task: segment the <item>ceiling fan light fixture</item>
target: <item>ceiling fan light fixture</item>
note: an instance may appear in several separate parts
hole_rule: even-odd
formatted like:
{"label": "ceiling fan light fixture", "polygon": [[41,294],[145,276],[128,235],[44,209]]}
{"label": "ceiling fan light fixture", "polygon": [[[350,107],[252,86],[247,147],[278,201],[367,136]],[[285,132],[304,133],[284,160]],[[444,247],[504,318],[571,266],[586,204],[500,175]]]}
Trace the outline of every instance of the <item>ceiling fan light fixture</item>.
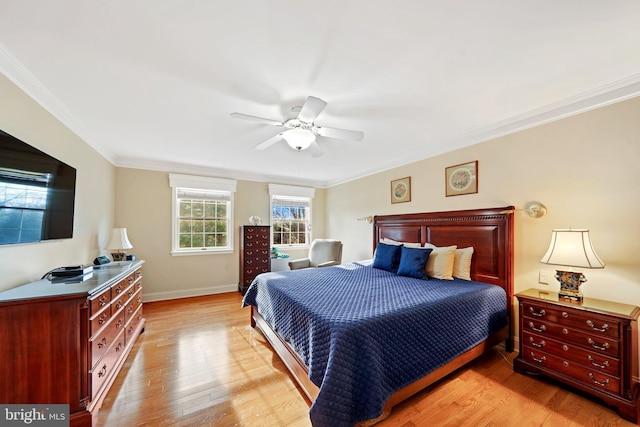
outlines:
{"label": "ceiling fan light fixture", "polygon": [[312,131],[300,128],[296,128],[288,130],[283,133],[283,137],[289,146],[297,151],[301,151],[307,149],[316,139],[316,135]]}

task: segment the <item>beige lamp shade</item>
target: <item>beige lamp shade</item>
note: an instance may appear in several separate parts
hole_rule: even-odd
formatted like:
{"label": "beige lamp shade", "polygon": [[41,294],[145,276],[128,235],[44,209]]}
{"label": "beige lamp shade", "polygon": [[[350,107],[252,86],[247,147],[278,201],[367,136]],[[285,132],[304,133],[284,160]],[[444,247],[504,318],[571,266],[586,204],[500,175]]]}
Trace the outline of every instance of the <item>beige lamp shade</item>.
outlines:
{"label": "beige lamp shade", "polygon": [[133,247],[127,236],[127,228],[114,228],[110,239],[108,243],[105,247],[105,249],[112,250],[119,250],[132,249]]}
{"label": "beige lamp shade", "polygon": [[573,267],[590,268],[604,268],[605,264],[598,257],[593,248],[591,243],[588,229],[553,229],[552,235],[548,250],[540,261],[541,263]]}

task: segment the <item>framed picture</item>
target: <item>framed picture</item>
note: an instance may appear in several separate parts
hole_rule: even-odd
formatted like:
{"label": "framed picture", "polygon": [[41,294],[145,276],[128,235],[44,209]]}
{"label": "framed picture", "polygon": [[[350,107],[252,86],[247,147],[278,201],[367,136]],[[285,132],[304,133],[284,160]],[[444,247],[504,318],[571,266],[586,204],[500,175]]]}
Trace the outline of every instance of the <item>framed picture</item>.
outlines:
{"label": "framed picture", "polygon": [[447,197],[460,195],[478,193],[478,160],[466,163],[452,166],[445,168],[445,193]]}
{"label": "framed picture", "polygon": [[409,177],[399,179],[391,181],[391,204],[407,202],[411,201],[411,178]]}

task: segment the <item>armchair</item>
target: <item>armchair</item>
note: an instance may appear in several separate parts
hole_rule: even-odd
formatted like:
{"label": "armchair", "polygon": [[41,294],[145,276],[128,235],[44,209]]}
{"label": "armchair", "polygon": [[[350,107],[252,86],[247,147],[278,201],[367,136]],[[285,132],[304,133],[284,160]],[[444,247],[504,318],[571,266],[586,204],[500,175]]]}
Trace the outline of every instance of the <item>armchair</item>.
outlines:
{"label": "armchair", "polygon": [[316,239],[311,244],[308,257],[290,261],[289,266],[291,270],[307,268],[316,268],[337,265],[341,264],[342,252],[342,242],[337,240],[327,239]]}

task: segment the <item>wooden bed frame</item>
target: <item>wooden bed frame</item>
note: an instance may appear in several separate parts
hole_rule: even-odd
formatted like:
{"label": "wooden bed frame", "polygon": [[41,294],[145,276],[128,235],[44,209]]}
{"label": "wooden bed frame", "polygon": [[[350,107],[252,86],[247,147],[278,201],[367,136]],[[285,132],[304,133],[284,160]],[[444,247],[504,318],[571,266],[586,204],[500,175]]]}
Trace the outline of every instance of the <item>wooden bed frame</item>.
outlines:
{"label": "wooden bed frame", "polygon": [[[439,246],[456,245],[460,248],[473,247],[474,251],[471,267],[471,276],[473,280],[489,283],[502,287],[507,294],[508,325],[481,343],[439,368],[393,394],[386,403],[382,415],[378,418],[361,423],[360,425],[371,425],[389,416],[393,406],[432,384],[486,352],[499,343],[506,340],[506,351],[513,352],[512,334],[513,278],[513,205],[500,208],[377,216],[374,217],[373,250],[381,239],[388,238],[399,241],[429,243]],[[251,308],[251,326],[259,328],[312,403],[320,390],[309,378],[307,369],[293,349],[278,336],[252,305]]]}

